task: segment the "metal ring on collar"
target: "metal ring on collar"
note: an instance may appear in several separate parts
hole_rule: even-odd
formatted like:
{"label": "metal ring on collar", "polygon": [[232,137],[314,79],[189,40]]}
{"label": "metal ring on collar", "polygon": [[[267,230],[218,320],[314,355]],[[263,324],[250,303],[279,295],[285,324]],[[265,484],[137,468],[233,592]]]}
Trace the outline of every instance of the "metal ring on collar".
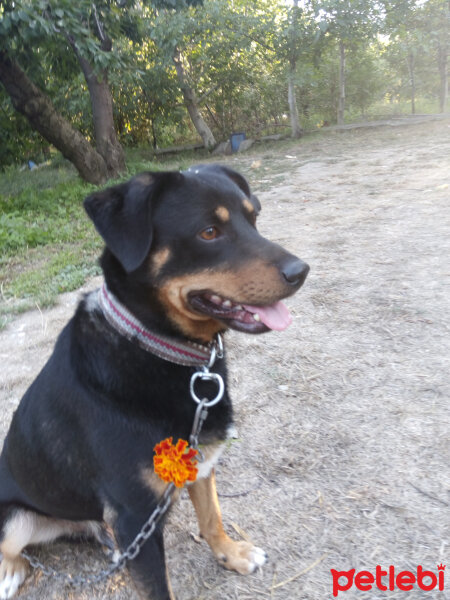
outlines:
{"label": "metal ring on collar", "polygon": [[219,359],[223,358],[223,343],[222,336],[218,333],[213,343],[211,348],[211,352],[208,364],[206,366],[207,369],[211,368],[214,364],[217,358]]}
{"label": "metal ring on collar", "polygon": [[213,381],[217,383],[218,389],[216,396],[210,400],[204,403],[204,407],[208,408],[218,403],[223,397],[225,388],[223,379],[220,374],[208,372],[199,372],[194,373],[191,378],[190,383],[190,391],[192,399],[198,404],[203,401],[197,395],[194,388],[195,383],[198,378],[204,381]]}
{"label": "metal ring on collar", "polygon": [[217,358],[222,359],[224,355],[224,348],[222,335],[218,332],[216,335]]}

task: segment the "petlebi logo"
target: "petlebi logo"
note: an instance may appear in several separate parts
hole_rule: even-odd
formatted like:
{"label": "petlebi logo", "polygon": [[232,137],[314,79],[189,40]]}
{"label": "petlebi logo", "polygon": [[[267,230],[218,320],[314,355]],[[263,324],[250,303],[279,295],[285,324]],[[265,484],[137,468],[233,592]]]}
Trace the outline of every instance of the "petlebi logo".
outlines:
{"label": "petlebi logo", "polygon": [[430,570],[425,570],[422,566],[418,565],[415,571],[407,571],[405,570],[397,572],[394,566],[390,565],[386,571],[378,564],[373,572],[365,570],[356,573],[356,569],[351,569],[347,571],[338,571],[331,568],[332,582],[332,588],[333,596],[337,597],[339,593],[347,591],[353,587],[361,591],[369,591],[375,588],[382,591],[393,591],[397,589],[403,591],[410,591],[415,589],[419,589],[425,591],[430,591],[434,590],[443,591],[445,583],[444,578],[446,565],[440,564],[437,567],[437,573]]}

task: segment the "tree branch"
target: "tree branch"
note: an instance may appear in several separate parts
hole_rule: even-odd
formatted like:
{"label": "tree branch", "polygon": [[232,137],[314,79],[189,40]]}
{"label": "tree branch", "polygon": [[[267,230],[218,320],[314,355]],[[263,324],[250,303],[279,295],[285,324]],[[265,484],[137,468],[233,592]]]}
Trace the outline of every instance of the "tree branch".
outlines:
{"label": "tree branch", "polygon": [[101,49],[105,51],[111,51],[112,47],[112,40],[105,33],[103,25],[100,21],[95,3],[92,3],[92,7],[96,26],[97,36],[101,43]]}

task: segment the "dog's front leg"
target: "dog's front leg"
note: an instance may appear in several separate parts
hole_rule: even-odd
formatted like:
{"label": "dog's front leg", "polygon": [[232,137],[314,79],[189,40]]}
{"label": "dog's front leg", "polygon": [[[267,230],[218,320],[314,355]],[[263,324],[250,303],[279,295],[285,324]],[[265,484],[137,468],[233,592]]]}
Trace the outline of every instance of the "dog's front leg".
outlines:
{"label": "dog's front leg", "polygon": [[[156,528],[151,537],[145,542],[136,558],[128,562],[128,569],[135,585],[139,596],[143,600],[175,600],[171,587],[166,567],[163,534],[163,527],[160,523]],[[138,516],[125,511],[118,514],[114,529],[121,552],[125,550],[137,535],[148,516]]]}
{"label": "dog's front leg", "polygon": [[266,553],[260,548],[256,547],[251,543],[244,541],[237,542],[231,539],[225,532],[223,527],[220,508],[216,490],[214,470],[208,477],[199,479],[188,488],[190,497],[195,509],[198,518],[201,536],[207,541],[219,563],[228,569],[237,571],[242,574],[247,574],[252,572],[259,566],[263,565],[266,560]]}

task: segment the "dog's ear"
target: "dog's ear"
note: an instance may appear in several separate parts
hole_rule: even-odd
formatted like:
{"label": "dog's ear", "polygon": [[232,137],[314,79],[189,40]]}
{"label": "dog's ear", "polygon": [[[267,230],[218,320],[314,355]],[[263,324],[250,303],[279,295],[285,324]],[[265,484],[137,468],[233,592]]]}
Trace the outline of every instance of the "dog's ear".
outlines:
{"label": "dog's ear", "polygon": [[218,175],[225,176],[233,181],[240,189],[250,201],[255,209],[255,213],[259,214],[261,210],[261,205],[257,197],[251,193],[250,187],[246,179],[238,172],[226,166],[215,164],[210,165],[200,165],[189,168],[189,171],[193,172],[217,174]]}
{"label": "dog's ear", "polygon": [[152,238],[151,211],[151,200],[156,190],[158,178],[157,174],[143,173],[124,183],[93,194],[86,198],[84,202],[85,209],[109,249],[116,257],[127,272],[133,271],[140,266],[150,250]]}

